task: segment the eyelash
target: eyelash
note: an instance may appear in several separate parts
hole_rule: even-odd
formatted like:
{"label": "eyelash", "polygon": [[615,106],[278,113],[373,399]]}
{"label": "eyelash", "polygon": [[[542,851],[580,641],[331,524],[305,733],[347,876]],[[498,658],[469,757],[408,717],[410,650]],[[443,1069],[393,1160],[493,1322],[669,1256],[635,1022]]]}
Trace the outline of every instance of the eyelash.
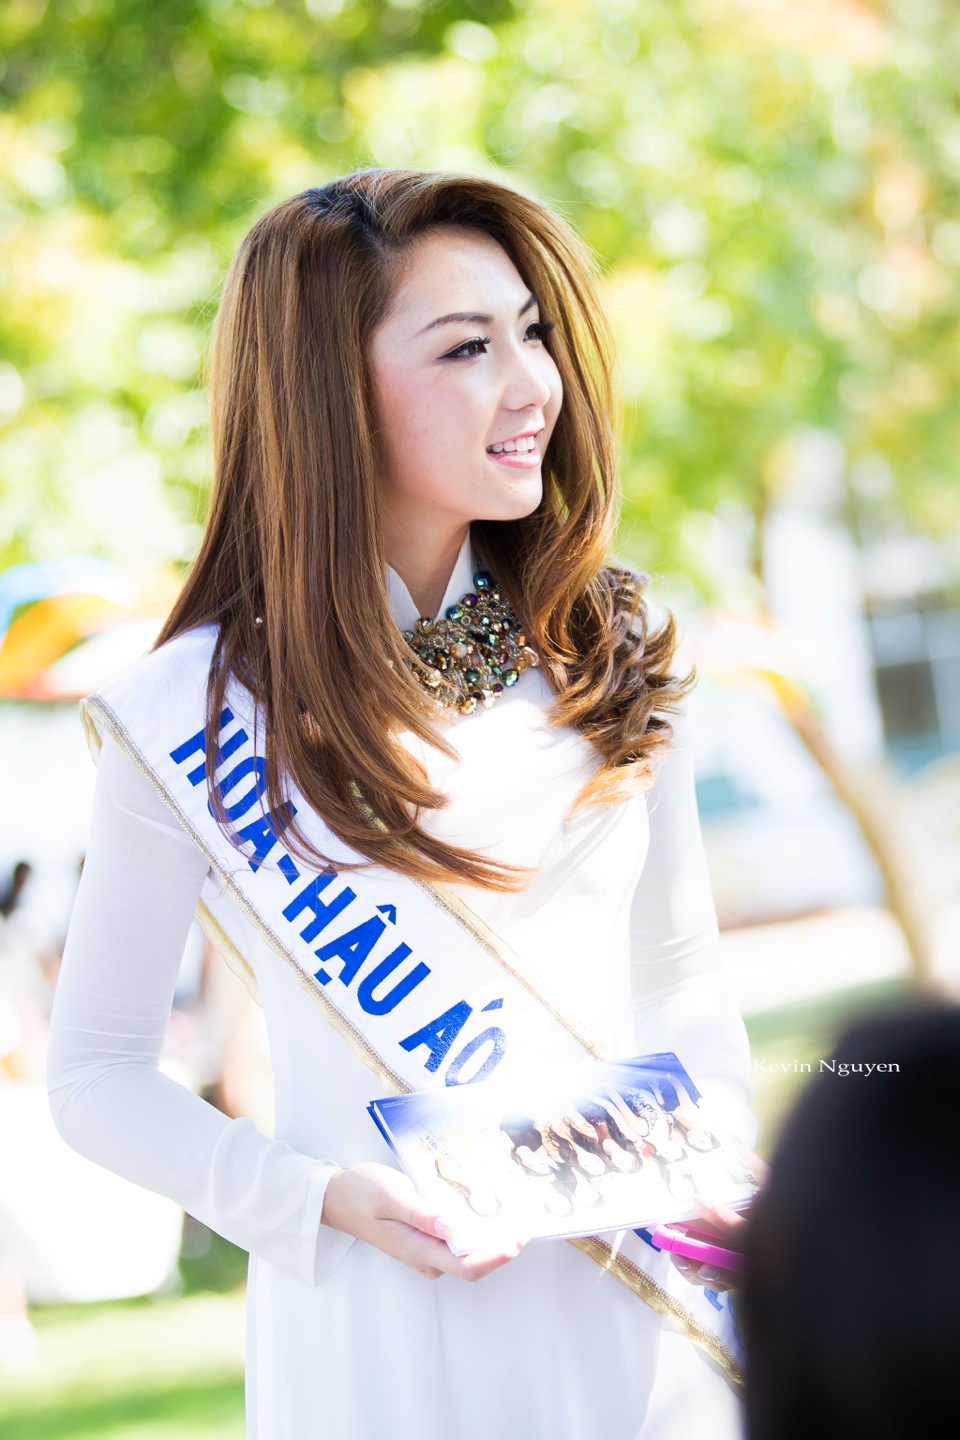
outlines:
{"label": "eyelash", "polygon": [[[477,345],[487,345],[491,343],[491,336],[471,339],[441,358],[448,359],[459,359],[480,358],[477,353],[466,353],[469,347]],[[542,341],[556,325],[553,321],[532,322],[527,328],[527,334],[531,331],[537,332],[534,337]]]}

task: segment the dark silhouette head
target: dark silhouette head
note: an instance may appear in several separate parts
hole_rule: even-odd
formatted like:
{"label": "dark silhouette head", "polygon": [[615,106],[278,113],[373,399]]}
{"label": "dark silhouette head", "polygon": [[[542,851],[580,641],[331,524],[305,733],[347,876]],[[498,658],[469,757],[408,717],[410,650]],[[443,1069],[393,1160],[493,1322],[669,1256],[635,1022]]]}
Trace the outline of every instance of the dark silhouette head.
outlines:
{"label": "dark silhouette head", "polygon": [[930,1001],[860,1022],[841,1036],[829,1061],[804,1092],[775,1145],[768,1182],[755,1200],[745,1233],[740,1315],[746,1348],[747,1440],[926,1440],[960,1431],[960,1007]]}

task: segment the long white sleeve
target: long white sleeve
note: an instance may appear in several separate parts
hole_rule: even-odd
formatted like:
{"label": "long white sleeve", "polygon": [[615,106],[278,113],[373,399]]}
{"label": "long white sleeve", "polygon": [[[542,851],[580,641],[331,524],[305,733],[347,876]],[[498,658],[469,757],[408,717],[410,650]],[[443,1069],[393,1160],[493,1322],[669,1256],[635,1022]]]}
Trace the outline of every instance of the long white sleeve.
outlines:
{"label": "long white sleeve", "polygon": [[56,992],[49,1038],[48,1081],[53,1118],[62,1137],[83,1155],[134,1182],[166,1196],[227,1239],[313,1284],[328,1275],[353,1240],[320,1224],[326,1182],[337,1166],[299,1153],[284,1142],[263,1137],[248,1118],[232,1119],[158,1070],[181,955],[208,865],[147,781],[111,740],[105,741],[99,761],[91,833]]}
{"label": "long white sleeve", "polygon": [[756,1141],[757,1121],[750,1109],[754,1093],[750,1078],[749,1044],[744,1023],[727,987],[717,921],[697,811],[693,769],[685,719],[679,719],[674,747],[660,763],[655,784],[646,795],[650,822],[650,849],[631,906],[631,980],[637,1053],[674,1050],[701,1091],[703,1109],[752,1148]]}

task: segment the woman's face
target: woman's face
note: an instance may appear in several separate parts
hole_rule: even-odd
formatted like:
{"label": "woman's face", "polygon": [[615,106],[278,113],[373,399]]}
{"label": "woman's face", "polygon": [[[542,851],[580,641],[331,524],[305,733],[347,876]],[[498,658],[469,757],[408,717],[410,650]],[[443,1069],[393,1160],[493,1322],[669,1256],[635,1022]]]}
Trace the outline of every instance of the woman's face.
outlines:
{"label": "woman's face", "polygon": [[[426,233],[401,259],[392,311],[373,333],[371,354],[383,467],[381,496],[388,527],[404,535],[461,533],[472,519],[509,520],[526,516],[538,506],[542,493],[542,458],[561,407],[562,387],[559,372],[539,333],[539,306],[505,251],[484,231],[442,228]],[[496,457],[490,447],[521,436],[532,436],[534,448]]]}

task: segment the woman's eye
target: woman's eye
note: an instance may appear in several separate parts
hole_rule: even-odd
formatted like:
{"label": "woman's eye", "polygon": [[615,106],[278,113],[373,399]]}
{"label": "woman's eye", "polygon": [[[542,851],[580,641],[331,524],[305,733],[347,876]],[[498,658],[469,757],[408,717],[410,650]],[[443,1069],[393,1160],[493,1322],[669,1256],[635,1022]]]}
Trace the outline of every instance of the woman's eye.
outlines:
{"label": "woman's eye", "polygon": [[490,337],[473,338],[463,344],[443,358],[473,358],[479,354],[486,353],[485,348],[478,350],[471,348],[476,346],[485,347],[490,343]]}
{"label": "woman's eye", "polygon": [[[474,358],[486,353],[486,346],[491,343],[491,338],[488,336],[475,338],[463,343],[443,358],[447,359]],[[532,322],[527,328],[526,335],[542,341],[549,332],[554,328],[555,322],[551,321]]]}

